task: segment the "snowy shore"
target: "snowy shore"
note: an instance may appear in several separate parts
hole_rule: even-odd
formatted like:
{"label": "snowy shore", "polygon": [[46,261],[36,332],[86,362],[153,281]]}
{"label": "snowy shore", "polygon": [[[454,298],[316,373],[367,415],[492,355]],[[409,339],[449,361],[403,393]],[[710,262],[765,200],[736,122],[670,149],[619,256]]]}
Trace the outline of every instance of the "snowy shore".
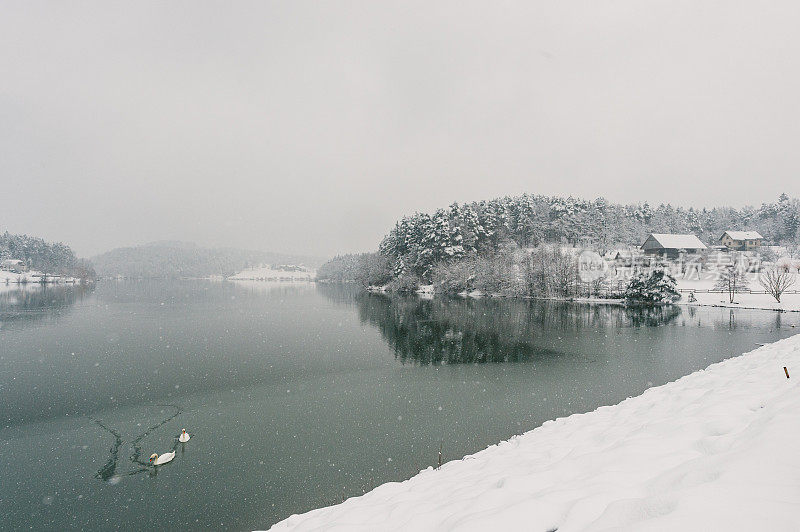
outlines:
{"label": "snowy shore", "polygon": [[[722,291],[708,291],[715,289],[715,280],[711,278],[692,280],[678,278],[676,285],[682,292],[678,304],[692,306],[710,306],[788,312],[800,312],[800,274],[793,273],[794,284],[782,296],[779,304],[772,295],[764,293],[736,293],[732,304],[727,293]],[[600,304],[624,304],[622,299],[609,299],[597,297],[552,297],[539,299]],[[748,287],[757,292],[764,291],[758,280],[758,275],[750,273],[746,275]],[[431,285],[423,285],[416,291],[417,295],[430,298],[435,295],[435,287]],[[479,298],[486,297],[503,297],[496,294],[485,294],[478,290],[471,292],[463,292],[457,295],[464,297]],[[368,287],[371,292],[385,292],[387,287]],[[689,302],[689,291],[694,291],[695,301]]]}
{"label": "snowy shore", "polygon": [[[276,531],[335,530],[510,530],[557,531],[627,529],[646,530],[800,530],[800,426],[796,419],[800,406],[800,336],[794,336],[710,367],[611,406],[557,420],[468,457],[445,464],[439,471],[429,469],[402,483],[387,483],[360,497],[351,498],[341,504],[290,517],[271,528]],[[783,367],[787,366],[792,378],[787,379]]]}
{"label": "snowy shore", "polygon": [[7,271],[0,271],[0,285],[12,285],[16,286],[30,284],[61,284],[65,283],[69,284],[80,283],[80,279],[72,277],[48,274],[36,271],[30,271],[22,273],[18,273]]}
{"label": "snowy shore", "polygon": [[[688,292],[683,292],[679,303],[697,306],[714,306],[749,309],[758,309],[789,312],[800,312],[800,293],[791,293],[800,290],[800,280],[797,280],[786,293],[782,295],[780,303],[776,302],[775,298],[769,294],[749,293],[736,293],[734,299],[734,303],[730,302],[728,293],[712,292],[695,292],[696,302],[688,303]],[[697,280],[690,280],[678,279],[677,287],[682,290],[709,290],[714,288],[714,281],[709,279]],[[749,288],[758,291],[763,291],[763,287],[759,285],[757,274],[746,274]],[[797,274],[791,274],[796,278]]]}

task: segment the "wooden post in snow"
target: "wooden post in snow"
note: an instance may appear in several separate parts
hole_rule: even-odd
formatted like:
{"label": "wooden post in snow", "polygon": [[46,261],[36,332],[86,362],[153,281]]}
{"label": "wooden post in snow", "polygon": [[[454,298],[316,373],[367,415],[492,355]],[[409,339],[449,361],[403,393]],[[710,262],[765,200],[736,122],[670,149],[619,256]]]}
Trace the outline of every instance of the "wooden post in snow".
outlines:
{"label": "wooden post in snow", "polygon": [[790,379],[789,374],[787,367],[783,367],[784,371],[788,380],[789,377]]}

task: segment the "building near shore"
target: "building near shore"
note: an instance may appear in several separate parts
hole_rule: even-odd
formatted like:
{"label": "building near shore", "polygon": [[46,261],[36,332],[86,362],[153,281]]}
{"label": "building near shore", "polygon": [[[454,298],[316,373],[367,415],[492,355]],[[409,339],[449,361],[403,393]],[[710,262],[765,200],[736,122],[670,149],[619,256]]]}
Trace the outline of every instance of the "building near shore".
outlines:
{"label": "building near shore", "polygon": [[0,270],[4,271],[19,272],[25,272],[28,268],[23,260],[15,259],[7,259],[0,262]]}
{"label": "building near shore", "polygon": [[677,258],[683,254],[695,254],[707,250],[707,246],[694,234],[664,234],[652,233],[647,238],[641,247],[645,255],[656,256],[662,256],[673,259]]}
{"label": "building near shore", "polygon": [[631,267],[636,266],[643,255],[640,249],[620,249],[614,250],[606,254],[606,259],[614,263],[615,267]]}
{"label": "building near shore", "polygon": [[720,244],[731,250],[742,251],[750,251],[761,247],[763,240],[763,236],[756,231],[726,231],[719,239]]}

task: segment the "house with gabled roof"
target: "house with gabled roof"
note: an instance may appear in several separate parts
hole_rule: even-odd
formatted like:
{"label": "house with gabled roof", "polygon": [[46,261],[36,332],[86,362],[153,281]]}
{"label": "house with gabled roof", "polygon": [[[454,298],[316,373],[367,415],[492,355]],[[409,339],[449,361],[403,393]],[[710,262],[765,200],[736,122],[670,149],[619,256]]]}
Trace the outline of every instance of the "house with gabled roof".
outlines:
{"label": "house with gabled roof", "polygon": [[17,272],[23,272],[27,271],[27,267],[24,261],[19,259],[6,259],[0,262],[0,270],[6,271]]}
{"label": "house with gabled roof", "polygon": [[668,258],[676,258],[683,253],[700,253],[708,248],[698,237],[693,234],[662,234],[654,233],[649,235],[641,247],[646,255],[664,256]]}
{"label": "house with gabled roof", "polygon": [[761,246],[763,242],[763,236],[756,231],[726,231],[720,238],[719,242],[730,250],[743,251],[755,250]]}

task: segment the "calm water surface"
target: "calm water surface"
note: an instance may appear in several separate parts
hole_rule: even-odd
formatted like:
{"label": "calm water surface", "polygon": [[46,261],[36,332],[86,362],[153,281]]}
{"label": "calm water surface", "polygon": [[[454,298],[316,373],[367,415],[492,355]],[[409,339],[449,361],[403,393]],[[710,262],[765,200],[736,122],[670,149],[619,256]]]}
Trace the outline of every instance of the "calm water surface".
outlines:
{"label": "calm water surface", "polygon": [[[0,286],[0,516],[3,529],[265,528],[288,515],[339,502],[385,482],[405,479],[436,462],[440,443],[446,460],[458,459],[551,419],[617,402],[716,362],[794,333],[798,315],[715,308],[673,308],[642,311],[610,306],[544,302],[391,298],[333,286],[148,281],[99,284],[94,291],[77,287],[20,290]],[[156,470],[146,465],[148,455],[176,449],[175,461]],[[184,426],[193,437],[185,446],[174,440]]]}

